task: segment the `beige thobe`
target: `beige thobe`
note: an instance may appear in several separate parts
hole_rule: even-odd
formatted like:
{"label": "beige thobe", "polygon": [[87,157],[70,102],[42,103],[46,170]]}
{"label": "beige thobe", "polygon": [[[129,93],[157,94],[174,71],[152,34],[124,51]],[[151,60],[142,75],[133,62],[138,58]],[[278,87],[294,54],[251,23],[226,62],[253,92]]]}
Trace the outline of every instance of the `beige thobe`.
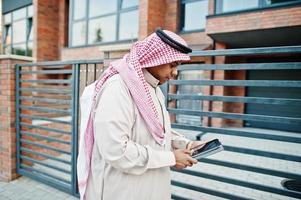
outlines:
{"label": "beige thobe", "polygon": [[175,165],[175,158],[172,152],[172,148],[185,148],[186,144],[188,140],[179,134],[171,130],[169,115],[164,104],[164,97],[162,92],[158,86],[159,81],[152,76],[147,70],[143,70],[145,78],[148,84],[150,92],[159,115],[160,121],[164,124],[165,134],[165,144],[162,146],[155,141],[149,132],[144,121],[127,88],[119,74],[115,75],[106,82],[102,91],[95,113],[95,142],[93,148],[91,163],[91,173],[88,182],[86,196],[88,200],[166,200],[171,198],[170,171],[170,167]]}

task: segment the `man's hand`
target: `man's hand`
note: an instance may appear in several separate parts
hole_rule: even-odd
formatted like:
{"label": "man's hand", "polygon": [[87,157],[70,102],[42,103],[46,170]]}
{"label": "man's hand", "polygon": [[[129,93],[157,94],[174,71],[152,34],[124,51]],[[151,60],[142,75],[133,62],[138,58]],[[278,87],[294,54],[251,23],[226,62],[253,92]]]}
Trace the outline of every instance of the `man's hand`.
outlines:
{"label": "man's hand", "polygon": [[187,144],[186,149],[191,151],[192,150],[198,148],[202,146],[207,142],[208,142],[208,140],[204,140],[202,141],[191,141]]}
{"label": "man's hand", "polygon": [[176,162],[175,166],[174,167],[178,169],[182,169],[187,167],[187,166],[191,167],[192,165],[197,163],[197,160],[191,157],[191,151],[186,149],[178,149],[173,152],[175,156]]}

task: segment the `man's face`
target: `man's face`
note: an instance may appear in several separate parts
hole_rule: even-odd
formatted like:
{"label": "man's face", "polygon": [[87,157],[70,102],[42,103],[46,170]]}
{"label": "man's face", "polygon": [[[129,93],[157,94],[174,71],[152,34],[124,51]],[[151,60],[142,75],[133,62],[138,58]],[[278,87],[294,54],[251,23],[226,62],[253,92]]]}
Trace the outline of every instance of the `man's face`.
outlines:
{"label": "man's face", "polygon": [[147,68],[148,71],[158,80],[160,85],[165,83],[167,81],[171,79],[176,77],[177,75],[177,66],[181,63],[177,62],[173,62],[171,63],[165,64],[153,67]]}

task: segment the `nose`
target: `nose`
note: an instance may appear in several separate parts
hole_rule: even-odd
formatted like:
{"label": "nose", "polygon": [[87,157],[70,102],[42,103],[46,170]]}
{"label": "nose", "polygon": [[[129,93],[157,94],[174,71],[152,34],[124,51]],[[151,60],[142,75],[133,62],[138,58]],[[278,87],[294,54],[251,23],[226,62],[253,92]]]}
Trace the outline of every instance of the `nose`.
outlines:
{"label": "nose", "polygon": [[175,77],[176,77],[178,73],[177,68],[174,68],[172,71],[172,76]]}

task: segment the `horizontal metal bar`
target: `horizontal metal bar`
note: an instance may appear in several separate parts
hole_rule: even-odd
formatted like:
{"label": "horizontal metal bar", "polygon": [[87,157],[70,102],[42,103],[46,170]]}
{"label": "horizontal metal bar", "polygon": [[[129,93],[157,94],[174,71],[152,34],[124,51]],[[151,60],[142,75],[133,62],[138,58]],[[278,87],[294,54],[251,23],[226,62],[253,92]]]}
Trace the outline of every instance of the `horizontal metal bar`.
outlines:
{"label": "horizontal metal bar", "polygon": [[71,175],[71,171],[69,170],[65,170],[67,169],[60,168],[56,166],[48,164],[42,161],[36,160],[32,158],[22,155],[20,156],[22,160],[26,160],[31,162],[34,163],[47,167],[51,169],[55,169],[56,170],[64,173],[67,174]]}
{"label": "horizontal metal bar", "polygon": [[300,198],[301,196],[301,194],[299,194],[296,192],[286,190],[278,188],[265,185],[258,184],[230,178],[221,176],[204,173],[186,169],[184,170],[177,170],[173,169],[173,171],[175,171],[181,173],[187,174],[204,178],[218,181],[229,184],[236,185],[243,187],[250,188],[262,191],[269,192],[276,194],[278,194],[287,196]]}
{"label": "horizontal metal bar", "polygon": [[192,110],[180,109],[168,108],[169,113],[197,116],[203,116],[217,118],[234,119],[241,120],[260,121],[276,123],[296,124],[301,124],[301,118],[286,117],[272,116],[263,115],[245,114],[234,113],[218,112],[210,112],[196,111]]}
{"label": "horizontal metal bar", "polygon": [[301,156],[291,155],[279,153],[270,152],[266,151],[252,149],[240,147],[237,147],[224,145],[223,144],[224,150],[233,152],[238,153],[248,154],[253,155],[261,156],[265,157],[278,159],[290,161],[301,162]]}
{"label": "horizontal metal bar", "polygon": [[171,100],[199,100],[214,101],[233,102],[247,103],[266,104],[285,105],[301,106],[301,100],[299,99],[294,99],[276,98],[272,98],[254,97],[250,97],[230,96],[209,96],[199,95],[179,94],[168,94],[168,99]]}
{"label": "horizontal metal bar", "polygon": [[300,143],[301,145],[301,137],[282,136],[282,135],[269,134],[254,132],[242,131],[229,129],[225,129],[212,127],[206,127],[198,126],[183,124],[176,123],[172,123],[171,125],[173,129],[174,128],[189,130],[198,131],[202,131],[204,133],[210,133],[228,135],[243,137],[271,140],[275,141],[279,141],[295,143]]}
{"label": "horizontal metal bar", "polygon": [[56,123],[60,123],[68,125],[71,125],[71,121],[66,121],[60,120],[53,118],[43,117],[32,115],[21,114],[20,117],[23,118],[31,119],[36,120],[40,120],[52,122]]}
{"label": "horizontal metal bar", "polygon": [[32,150],[24,147],[21,147],[20,150],[25,152],[40,156],[53,160],[64,163],[70,165],[71,165],[71,162],[69,161],[64,160],[60,158],[55,157],[47,154],[35,151]]}
{"label": "horizontal metal bar", "polygon": [[62,182],[68,184],[68,185],[72,183],[71,182],[67,180],[62,178],[59,176],[47,173],[48,172],[44,172],[40,170],[39,170],[27,165],[23,164],[21,164],[21,168],[25,169],[32,172],[41,174],[42,176],[46,176],[48,178],[54,179],[54,180]]}
{"label": "horizontal metal bar", "polygon": [[[199,186],[195,186],[190,184],[184,183],[178,181],[172,180],[171,183],[172,185],[196,191],[212,195],[228,199],[245,200],[249,200],[249,198],[247,198],[223,192],[207,188]],[[198,184],[201,185],[203,184]]]}
{"label": "horizontal metal bar", "polygon": [[30,178],[46,184],[51,186],[60,190],[68,193],[71,194],[71,185],[68,185],[64,183],[62,183],[52,179],[48,179],[41,175],[36,173],[33,173],[21,168],[22,169],[18,169],[18,174],[20,174]]}
{"label": "horizontal metal bar", "polygon": [[301,69],[301,62],[289,62],[287,63],[255,63],[231,64],[183,64],[178,67],[178,71],[197,70],[277,70],[281,69],[288,70],[293,69],[291,70],[297,69]]}
{"label": "horizontal metal bar", "polygon": [[29,63],[25,63],[17,64],[17,66],[24,67],[42,66],[44,67],[55,66],[56,68],[61,66],[61,68],[66,67],[61,65],[65,65],[82,64],[102,64],[104,63],[103,60],[74,60],[72,61],[51,61],[43,62]]}
{"label": "horizontal metal bar", "polygon": [[22,135],[25,135],[33,137],[40,139],[46,140],[50,142],[56,142],[65,144],[70,145],[71,145],[71,142],[70,141],[66,141],[51,137],[42,135],[36,134],[26,131],[20,131],[21,136]]}
{"label": "horizontal metal bar", "polygon": [[71,100],[59,99],[44,98],[32,97],[20,96],[21,101],[22,100],[31,101],[35,101],[48,103],[63,104],[71,104]]}
{"label": "horizontal metal bar", "polygon": [[49,89],[43,88],[25,88],[20,87],[19,89],[22,93],[22,91],[25,92],[37,92],[41,93],[62,94],[71,95],[72,90],[68,89],[51,89],[47,88]]}
{"label": "horizontal metal bar", "polygon": [[234,86],[241,87],[239,86],[252,87],[298,87],[296,88],[301,87],[301,81],[286,81],[262,80],[171,80],[170,79],[169,84],[176,85],[202,85],[221,86]]}
{"label": "horizontal metal bar", "polygon": [[300,179],[301,181],[301,175],[293,173],[281,171],[271,169],[256,167],[257,166],[252,166],[236,163],[225,161],[212,159],[206,158],[204,158],[199,162],[206,163],[221,166],[238,169],[241,170],[252,172],[261,173],[259,174],[269,175],[286,178],[291,179]]}
{"label": "horizontal metal bar", "polygon": [[69,132],[57,129],[45,127],[36,125],[33,125],[21,122],[20,125],[23,126],[27,127],[31,129],[40,129],[49,131],[54,132],[60,133],[64,134],[71,135],[71,132]]}
{"label": "horizontal metal bar", "polygon": [[176,200],[191,200],[189,198],[185,198],[177,195],[176,194],[172,194],[171,197],[171,199]]}
{"label": "horizontal metal bar", "polygon": [[26,80],[24,79],[19,81],[22,83],[48,83],[55,84],[53,83],[58,84],[70,84],[71,82],[71,80],[67,79],[68,80],[64,79],[46,79],[30,80]]}
{"label": "horizontal metal bar", "polygon": [[21,74],[72,74],[72,70],[26,70],[26,71],[24,70],[19,73]]}
{"label": "horizontal metal bar", "polygon": [[62,150],[57,148],[51,147],[47,145],[41,144],[34,142],[24,139],[19,140],[22,142],[20,143],[23,143],[33,145],[40,148],[43,148],[54,151],[64,154],[69,155],[71,155],[71,153],[67,151]]}
{"label": "horizontal metal bar", "polygon": [[43,112],[52,113],[58,113],[62,114],[71,115],[72,112],[71,109],[65,110],[58,109],[52,108],[41,107],[35,106],[26,106],[20,105],[22,106],[18,106],[22,109],[27,110],[31,110]]}
{"label": "horizontal metal bar", "polygon": [[271,47],[251,48],[246,48],[232,49],[214,50],[198,51],[194,51],[189,55],[192,56],[235,56],[254,55],[262,55],[269,54],[267,55],[278,54],[296,54],[301,53],[301,46],[282,46],[280,47]]}

